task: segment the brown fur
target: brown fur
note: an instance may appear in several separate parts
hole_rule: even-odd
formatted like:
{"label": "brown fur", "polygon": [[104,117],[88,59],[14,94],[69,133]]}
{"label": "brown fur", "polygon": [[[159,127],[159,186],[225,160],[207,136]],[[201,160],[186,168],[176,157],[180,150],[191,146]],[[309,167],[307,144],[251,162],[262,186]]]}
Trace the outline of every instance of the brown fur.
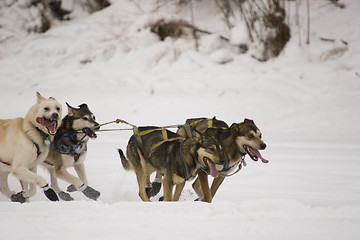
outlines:
{"label": "brown fur", "polygon": [[[238,166],[239,170],[242,166],[243,159],[247,153],[255,161],[259,160],[248,150],[249,146],[251,149],[262,150],[266,148],[266,145],[261,138],[262,134],[253,121],[253,120],[246,119],[241,123],[233,123],[230,128],[224,130],[222,129],[207,129],[204,135],[208,135],[212,136],[216,138],[221,142],[223,153],[223,157],[225,160],[227,166],[222,169],[218,169],[221,173],[218,177],[213,180],[210,190],[212,199],[214,197],[218,189],[224,180],[225,177],[235,171]],[[193,188],[200,198],[200,199],[204,199],[205,195],[202,189],[206,188],[198,181],[201,179],[197,179],[193,184]]]}
{"label": "brown fur", "polygon": [[[185,184],[185,180],[195,177],[199,169],[207,169],[208,165],[204,162],[210,161],[214,164],[221,164],[220,155],[220,150],[217,141],[212,138],[203,136],[184,139],[178,139],[170,141],[166,141],[156,148],[149,152],[153,145],[164,139],[163,130],[159,131],[154,131],[142,136],[142,147],[134,134],[130,139],[127,148],[127,160],[120,149],[119,152],[122,163],[125,169],[135,171],[137,178],[140,198],[144,201],[150,201],[145,191],[145,186],[146,180],[150,174],[156,171],[164,176],[163,183],[164,201],[177,201]],[[169,139],[181,137],[177,134],[166,130],[166,133]],[[188,169],[188,176],[186,176],[181,160],[182,158]],[[141,132],[157,128],[155,127],[142,127]],[[172,196],[173,185],[176,185],[175,195]]]}

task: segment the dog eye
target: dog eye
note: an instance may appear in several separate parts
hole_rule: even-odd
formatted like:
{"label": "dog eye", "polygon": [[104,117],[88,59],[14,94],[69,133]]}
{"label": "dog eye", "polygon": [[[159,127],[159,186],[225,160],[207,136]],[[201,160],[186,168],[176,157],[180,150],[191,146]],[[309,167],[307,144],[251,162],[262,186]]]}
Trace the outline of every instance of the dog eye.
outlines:
{"label": "dog eye", "polygon": [[90,120],[86,117],[81,118],[84,120]]}
{"label": "dog eye", "polygon": [[47,107],[44,108],[45,111],[49,111],[50,109]]}
{"label": "dog eye", "polygon": [[209,150],[214,152],[215,151],[215,147],[213,146],[212,146],[208,148]]}
{"label": "dog eye", "polygon": [[253,134],[249,134],[248,137],[250,139],[254,138],[254,135]]}
{"label": "dog eye", "polygon": [[60,111],[60,107],[56,107],[56,110],[59,111]]}

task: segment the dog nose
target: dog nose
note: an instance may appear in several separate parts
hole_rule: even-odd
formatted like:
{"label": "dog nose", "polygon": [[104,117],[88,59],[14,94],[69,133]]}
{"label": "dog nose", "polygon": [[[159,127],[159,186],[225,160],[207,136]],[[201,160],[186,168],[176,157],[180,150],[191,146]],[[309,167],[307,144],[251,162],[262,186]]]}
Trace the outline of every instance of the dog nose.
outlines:
{"label": "dog nose", "polygon": [[260,146],[261,150],[263,150],[268,146],[264,143],[262,143]]}
{"label": "dog nose", "polygon": [[52,113],[51,118],[54,119],[58,119],[59,118],[59,114],[57,113]]}

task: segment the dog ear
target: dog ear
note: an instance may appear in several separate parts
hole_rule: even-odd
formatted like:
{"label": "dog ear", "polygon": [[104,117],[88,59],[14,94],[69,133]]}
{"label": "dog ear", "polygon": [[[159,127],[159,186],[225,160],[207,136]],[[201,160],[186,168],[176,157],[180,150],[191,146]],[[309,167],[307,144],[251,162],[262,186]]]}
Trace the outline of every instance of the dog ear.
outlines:
{"label": "dog ear", "polygon": [[75,115],[75,111],[76,109],[75,108],[71,106],[66,102],[66,104],[68,108],[68,115],[70,116],[74,116]]}
{"label": "dog ear", "polygon": [[253,124],[254,124],[254,121],[250,119],[245,118],[244,121],[244,123]]}
{"label": "dog ear", "polygon": [[38,103],[43,100],[45,100],[45,98],[38,92],[36,93],[37,97],[37,101]]}
{"label": "dog ear", "polygon": [[87,104],[84,103],[78,106],[80,109],[88,109],[88,108]]}

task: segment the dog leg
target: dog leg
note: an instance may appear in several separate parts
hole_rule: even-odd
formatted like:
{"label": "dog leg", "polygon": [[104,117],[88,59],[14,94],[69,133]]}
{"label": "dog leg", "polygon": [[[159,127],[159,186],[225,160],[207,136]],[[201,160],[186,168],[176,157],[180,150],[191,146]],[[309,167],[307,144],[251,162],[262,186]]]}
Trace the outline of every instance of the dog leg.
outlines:
{"label": "dog leg", "polygon": [[196,194],[197,194],[199,198],[194,201],[200,200],[203,200],[204,199],[204,195],[201,189],[199,178],[198,179],[198,176],[192,185],[193,188]]}
{"label": "dog leg", "polygon": [[204,194],[204,198],[201,200],[203,201],[211,203],[212,202],[212,198],[211,193],[209,188],[208,179],[208,175],[207,173],[203,171],[199,171],[198,173],[198,177],[200,182],[202,193]]}
{"label": "dog leg", "polygon": [[80,179],[74,176],[68,172],[65,166],[60,166],[59,168],[55,167],[55,175],[61,179],[62,179],[67,182],[73,184],[77,190],[79,190],[81,186],[85,185],[84,184]]}
{"label": "dog leg", "polygon": [[65,166],[60,166],[59,168],[55,168],[55,173],[58,177],[75,186],[76,189],[80,191],[87,197],[91,199],[96,200],[100,196],[100,192],[99,192],[83,183],[80,179],[70,174],[67,170]]}
{"label": "dog leg", "polygon": [[82,162],[81,164],[78,164],[74,165],[74,168],[76,172],[79,177],[83,182],[86,185],[88,185],[88,180],[86,175],[85,166]]}
{"label": "dog leg", "polygon": [[151,195],[151,191],[152,187],[150,179],[150,175],[149,173],[146,177],[146,179],[145,190],[148,197],[148,198],[152,197]]}
{"label": "dog leg", "polygon": [[18,178],[18,179],[31,184],[32,183],[37,185],[42,188],[43,188],[44,192],[44,193],[49,200],[53,201],[57,201],[59,200],[56,194],[52,189],[48,187],[48,185],[44,179],[40,176],[32,172],[28,169],[22,166],[13,167],[15,166],[13,164],[12,174]]}
{"label": "dog leg", "polygon": [[10,190],[8,184],[8,178],[9,172],[1,171],[0,172],[0,191],[6,196],[10,198],[12,202],[18,202],[23,203],[27,202],[28,199],[23,191],[16,193],[15,192]]}
{"label": "dog leg", "polygon": [[144,201],[150,201],[150,200],[147,195],[145,190],[146,178],[146,174],[143,168],[140,166],[135,169],[135,172],[137,179],[139,191],[139,197]]}
{"label": "dog leg", "polygon": [[183,183],[177,184],[176,183],[175,191],[173,199],[173,201],[178,201],[180,197],[182,191],[185,185],[185,180]]}
{"label": "dog leg", "polygon": [[214,197],[218,189],[224,180],[226,178],[223,176],[219,175],[218,177],[213,180],[210,191],[211,191],[211,193],[212,199]]}
{"label": "dog leg", "polygon": [[151,185],[150,196],[156,196],[159,192],[161,188],[162,178],[162,176],[160,172],[156,172],[156,176],[154,181],[153,181]]}
{"label": "dog leg", "polygon": [[[27,197],[29,198],[34,196],[36,193],[36,185],[32,183],[30,184],[23,181],[20,181],[20,182],[22,186],[22,188],[26,196]],[[36,174],[37,172],[37,167],[33,167],[35,168],[32,168],[29,170]]]}
{"label": "dog leg", "polygon": [[72,198],[70,194],[67,193],[60,189],[59,184],[58,186],[58,181],[55,173],[55,169],[52,167],[47,167],[47,169],[49,172],[51,180],[51,188],[55,190],[53,191],[56,191],[60,199],[61,199],[65,201],[71,201],[75,199],[73,198]]}
{"label": "dog leg", "polygon": [[78,164],[74,165],[74,168],[78,175],[80,179],[84,182],[85,186],[87,186],[84,191],[82,191],[87,197],[92,199],[95,200],[100,196],[100,192],[94,189],[89,186],[88,187],[88,182],[85,169],[85,166],[82,162],[81,164]]}
{"label": "dog leg", "polygon": [[164,201],[172,201],[172,194],[173,186],[172,177],[169,177],[169,175],[172,176],[171,174],[167,173],[166,173],[163,179],[163,188],[164,198],[163,196]]}
{"label": "dog leg", "polygon": [[[87,184],[88,186],[88,182],[85,170],[85,165],[83,164],[78,164],[73,166],[78,176],[86,186]],[[68,185],[68,191],[71,192],[77,191],[76,187],[74,185],[70,185],[69,187]]]}
{"label": "dog leg", "polygon": [[1,171],[0,172],[0,190],[4,195],[8,197],[12,194],[14,193],[9,189],[8,182],[8,177],[9,173]]}

